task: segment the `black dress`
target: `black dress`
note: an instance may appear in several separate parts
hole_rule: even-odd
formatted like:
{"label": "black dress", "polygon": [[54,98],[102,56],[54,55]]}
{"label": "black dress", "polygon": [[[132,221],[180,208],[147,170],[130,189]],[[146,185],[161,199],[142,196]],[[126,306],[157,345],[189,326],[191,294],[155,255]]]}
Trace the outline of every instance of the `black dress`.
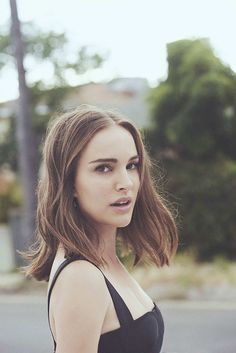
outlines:
{"label": "black dress", "polygon": [[[164,332],[164,322],[160,311],[156,304],[153,302],[154,305],[152,310],[147,312],[140,317],[134,320],[127,306],[122,298],[106,277],[103,274],[115,308],[118,319],[120,323],[120,328],[101,334],[98,347],[98,353],[159,353],[161,350]],[[65,266],[67,266],[70,262],[78,260],[86,259],[81,256],[75,256],[62,262],[58,268],[52,280],[48,293],[48,322],[49,320],[49,308],[51,292],[58,276]],[[54,345],[54,353],[56,349],[56,343],[52,334]]]}

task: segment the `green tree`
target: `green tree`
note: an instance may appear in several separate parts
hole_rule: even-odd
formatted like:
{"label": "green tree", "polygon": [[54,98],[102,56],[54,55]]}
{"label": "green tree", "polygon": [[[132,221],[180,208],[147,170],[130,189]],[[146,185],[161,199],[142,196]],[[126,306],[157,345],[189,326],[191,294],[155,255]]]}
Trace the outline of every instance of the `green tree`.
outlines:
{"label": "green tree", "polygon": [[[11,31],[8,26],[6,31],[0,35],[0,71],[12,67],[15,60],[18,74],[19,90],[18,108],[11,119],[10,129],[0,143],[0,165],[6,163],[17,171],[21,171],[21,182],[23,190],[23,228],[22,234],[24,246],[32,242],[34,231],[35,208],[36,204],[35,190],[39,165],[39,158],[37,152],[48,121],[52,113],[63,109],[63,101],[72,88],[69,83],[69,77],[78,78],[89,70],[99,67],[103,63],[104,57],[84,46],[73,52],[69,52],[69,42],[64,33],[59,34],[52,32],[46,33],[39,30],[30,23],[21,25],[17,13],[16,0],[10,0],[11,10]],[[12,194],[8,193],[1,198],[5,206],[13,204],[8,199]],[[32,79],[32,72],[41,72],[36,79]],[[42,74],[47,71],[47,76]],[[17,162],[16,157],[19,150]]]}
{"label": "green tree", "polygon": [[[78,84],[82,75],[89,71],[102,66],[107,54],[100,54],[91,49],[90,47],[82,46],[75,50],[70,47],[70,42],[65,33],[45,32],[36,27],[34,23],[22,23],[22,31],[24,40],[25,52],[25,62],[27,82],[29,89],[30,112],[36,140],[37,147],[40,143],[48,122],[52,114],[63,111],[63,102],[67,96],[74,88],[70,83],[70,76],[77,80]],[[7,162],[16,172],[19,168],[16,157],[17,153],[15,138],[15,113],[11,118],[10,128],[5,137],[0,143],[0,165]],[[8,70],[13,67],[14,55],[11,45],[9,30],[9,26],[3,26],[0,32],[0,70]],[[45,70],[49,77],[45,77],[44,72]],[[42,72],[41,78],[38,72]],[[34,80],[32,77],[34,72]]]}
{"label": "green tree", "polygon": [[200,39],[196,40],[181,40],[167,45],[168,59],[168,78],[153,90],[149,98],[151,107],[154,136],[153,144],[159,149],[170,149],[181,158],[199,160],[216,158],[222,154],[236,160],[236,98],[235,94],[236,88],[236,75],[231,69],[222,63],[218,57],[216,57],[209,43],[206,39]]}
{"label": "green tree", "polygon": [[168,59],[168,78],[152,90],[149,99],[152,121],[151,129],[145,131],[146,138],[149,142],[152,157],[160,161],[166,171],[168,183],[165,185],[172,196],[174,202],[178,204],[179,214],[180,243],[179,250],[192,249],[199,260],[208,260],[218,255],[223,255],[233,259],[236,259],[236,228],[235,215],[236,203],[234,195],[236,176],[236,75],[231,69],[220,61],[206,39],[199,39],[195,40],[181,40],[167,45]]}

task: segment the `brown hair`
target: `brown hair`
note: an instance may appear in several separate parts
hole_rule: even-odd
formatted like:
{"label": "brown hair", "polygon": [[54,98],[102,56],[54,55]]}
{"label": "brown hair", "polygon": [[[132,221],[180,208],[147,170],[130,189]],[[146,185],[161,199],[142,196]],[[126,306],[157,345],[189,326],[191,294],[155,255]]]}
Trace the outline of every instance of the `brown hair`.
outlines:
{"label": "brown hair", "polygon": [[44,280],[48,281],[51,268],[59,243],[63,245],[65,252],[65,257],[69,257],[75,254],[80,254],[98,266],[107,262],[96,253],[96,245],[99,241],[98,234],[84,214],[73,205],[73,189],[76,167],[81,154],[86,145],[99,130],[115,125],[119,125],[129,131],[133,137],[140,160],[139,166],[140,186],[131,222],[125,227],[118,230],[118,234],[122,234],[121,241],[126,249],[131,249],[135,256],[134,265],[145,259],[154,263],[159,267],[169,263],[171,258],[176,252],[178,239],[176,226],[172,215],[161,197],[157,192],[150,171],[151,163],[143,144],[141,134],[132,122],[116,112],[102,109],[87,105],[82,105],[77,108],[62,115],[52,121],[48,127],[43,150],[42,176],[37,189],[38,200],[36,233],[36,241],[24,256],[32,262],[25,268],[26,274],[34,277],[39,280]]}

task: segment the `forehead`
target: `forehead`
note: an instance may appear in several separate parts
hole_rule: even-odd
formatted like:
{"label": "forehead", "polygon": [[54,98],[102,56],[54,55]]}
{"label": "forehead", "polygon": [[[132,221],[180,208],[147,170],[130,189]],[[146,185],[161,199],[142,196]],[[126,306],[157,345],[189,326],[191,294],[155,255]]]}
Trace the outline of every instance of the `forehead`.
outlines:
{"label": "forehead", "polygon": [[89,141],[82,154],[81,159],[99,158],[103,158],[114,157],[114,158],[130,157],[138,153],[137,151],[134,140],[130,132],[124,128],[119,126],[114,126],[107,128],[105,128],[96,133],[90,141]]}

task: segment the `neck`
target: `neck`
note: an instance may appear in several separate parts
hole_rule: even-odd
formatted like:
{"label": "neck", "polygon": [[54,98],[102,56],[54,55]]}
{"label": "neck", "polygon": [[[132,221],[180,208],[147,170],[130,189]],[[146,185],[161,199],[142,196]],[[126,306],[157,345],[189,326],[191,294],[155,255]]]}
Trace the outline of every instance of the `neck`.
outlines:
{"label": "neck", "polygon": [[[117,229],[113,229],[111,232],[111,229],[105,229],[101,230],[100,228],[99,233],[99,238],[100,242],[98,248],[98,252],[100,256],[103,256],[107,263],[107,268],[113,267],[120,266],[121,263],[116,253],[116,243]],[[64,249],[63,245],[59,242],[58,248],[58,252],[64,254]]]}
{"label": "neck", "polygon": [[98,249],[99,254],[102,255],[107,262],[108,266],[114,266],[120,264],[120,262],[116,253],[116,243],[117,229],[110,231],[112,230],[106,229],[101,230],[99,232],[100,236],[99,234],[100,243]]}

